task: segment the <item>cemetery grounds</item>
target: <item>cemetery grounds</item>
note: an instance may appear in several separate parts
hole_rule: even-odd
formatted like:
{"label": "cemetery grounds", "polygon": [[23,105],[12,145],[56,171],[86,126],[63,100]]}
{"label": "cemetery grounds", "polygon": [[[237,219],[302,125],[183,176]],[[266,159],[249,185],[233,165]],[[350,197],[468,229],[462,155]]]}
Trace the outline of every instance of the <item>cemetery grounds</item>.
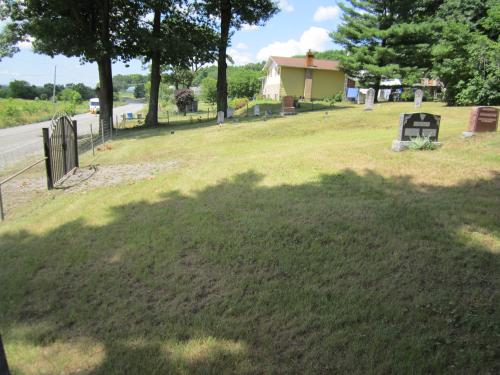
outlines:
{"label": "cemetery grounds", "polygon": [[[150,166],[145,175],[85,189],[46,191],[0,226],[0,328],[13,374],[183,374],[478,373],[500,373],[500,133],[487,133],[463,140],[459,137],[467,127],[470,108],[446,107],[439,103],[423,103],[421,111],[441,115],[440,140],[445,146],[433,151],[392,152],[389,147],[397,135],[400,112],[414,112],[413,103],[377,104],[372,112],[363,112],[363,106],[349,105],[286,117],[238,117],[220,127],[211,122],[151,129],[130,129],[100,152],[92,163],[103,169]],[[81,165],[90,164],[90,157],[82,157]]]}

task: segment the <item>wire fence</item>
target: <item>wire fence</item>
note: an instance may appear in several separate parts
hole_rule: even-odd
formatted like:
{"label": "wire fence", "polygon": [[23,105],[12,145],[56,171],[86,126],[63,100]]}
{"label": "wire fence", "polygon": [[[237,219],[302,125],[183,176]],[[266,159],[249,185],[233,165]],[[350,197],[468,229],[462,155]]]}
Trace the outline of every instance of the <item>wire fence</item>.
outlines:
{"label": "wire fence", "polygon": [[[47,189],[47,172],[44,164],[45,158],[43,154],[43,142],[42,138],[33,145],[33,154],[28,154],[17,163],[9,160],[10,164],[6,164],[0,172],[0,220],[2,221],[13,216],[19,211],[33,210],[44,202],[43,198],[54,196]],[[83,161],[86,165],[94,163],[100,148],[110,141],[120,136],[126,123],[117,116],[107,124],[102,121],[86,126],[81,126],[77,140],[79,157],[84,156]],[[55,185],[56,189],[60,186]]]}

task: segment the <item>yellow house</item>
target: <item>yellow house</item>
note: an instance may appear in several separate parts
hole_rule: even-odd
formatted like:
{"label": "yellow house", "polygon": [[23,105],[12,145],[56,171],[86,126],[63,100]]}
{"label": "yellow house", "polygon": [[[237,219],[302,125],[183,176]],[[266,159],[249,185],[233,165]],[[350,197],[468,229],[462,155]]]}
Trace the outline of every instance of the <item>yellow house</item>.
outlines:
{"label": "yellow house", "polygon": [[337,61],[315,59],[313,53],[309,51],[306,57],[302,58],[295,58],[271,56],[265,65],[263,70],[267,72],[267,76],[262,80],[262,94],[265,98],[279,100],[284,96],[293,96],[297,98],[303,98],[306,100],[320,100],[338,93],[344,93],[345,88],[347,81],[347,77],[345,73],[339,69],[340,63]]}

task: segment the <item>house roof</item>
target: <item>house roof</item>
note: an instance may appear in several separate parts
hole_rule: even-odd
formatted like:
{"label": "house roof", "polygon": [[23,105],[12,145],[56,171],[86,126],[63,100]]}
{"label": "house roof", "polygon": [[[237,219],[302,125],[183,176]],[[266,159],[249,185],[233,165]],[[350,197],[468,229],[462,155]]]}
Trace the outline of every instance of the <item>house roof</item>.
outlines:
{"label": "house roof", "polygon": [[[281,66],[299,68],[306,68],[306,57],[300,58],[287,57],[271,56],[269,61],[265,68],[268,66],[270,61],[273,60],[277,65]],[[313,64],[307,68],[326,70],[339,70],[340,66],[340,62],[332,60],[322,60],[313,58]]]}

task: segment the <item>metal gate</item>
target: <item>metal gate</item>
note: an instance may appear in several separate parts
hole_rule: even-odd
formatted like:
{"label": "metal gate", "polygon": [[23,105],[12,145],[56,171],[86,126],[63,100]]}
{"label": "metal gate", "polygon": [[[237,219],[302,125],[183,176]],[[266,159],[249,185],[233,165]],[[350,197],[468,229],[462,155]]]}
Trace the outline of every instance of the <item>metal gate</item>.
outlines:
{"label": "metal gate", "polygon": [[48,184],[48,188],[51,189],[69,173],[79,166],[78,155],[77,130],[77,123],[71,119],[68,115],[60,115],[53,118],[50,128],[43,128],[44,151],[46,159],[46,164]]}

